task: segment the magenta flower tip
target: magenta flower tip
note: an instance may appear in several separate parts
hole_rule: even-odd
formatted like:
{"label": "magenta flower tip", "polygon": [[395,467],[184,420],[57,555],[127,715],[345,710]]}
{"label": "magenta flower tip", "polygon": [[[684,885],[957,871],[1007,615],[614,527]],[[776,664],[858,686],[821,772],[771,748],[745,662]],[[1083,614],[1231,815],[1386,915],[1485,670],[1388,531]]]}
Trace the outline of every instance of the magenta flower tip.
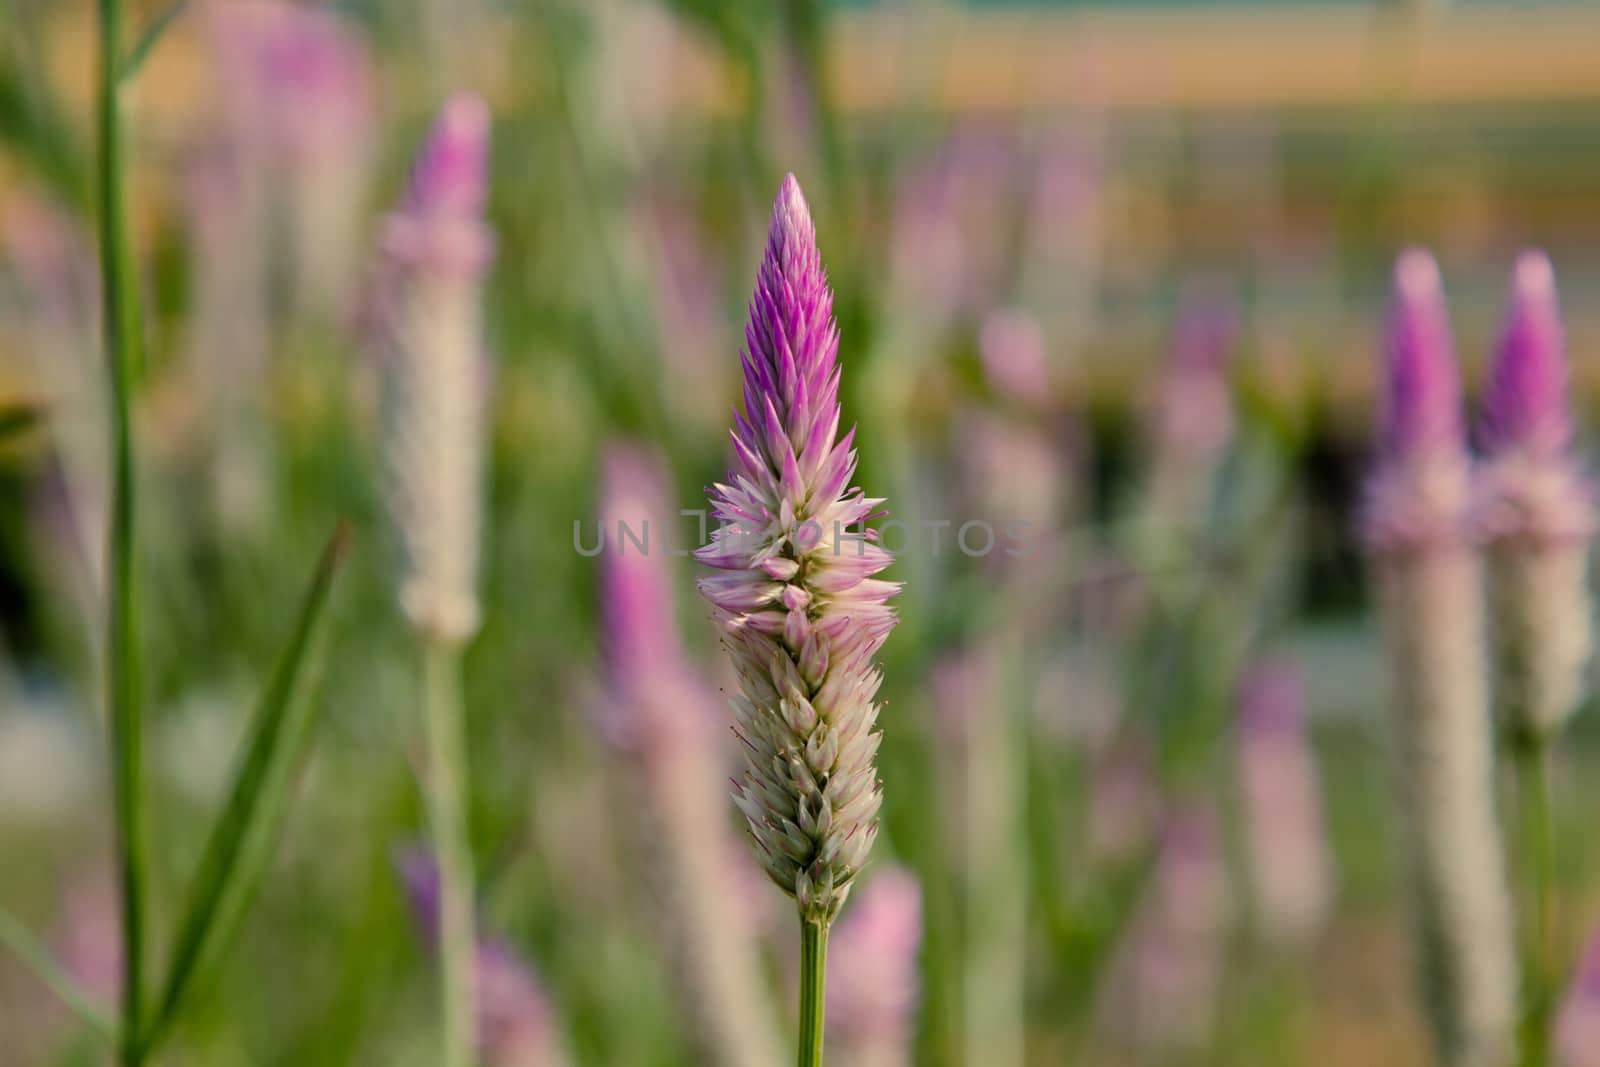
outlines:
{"label": "magenta flower tip", "polygon": [[1484,401],[1481,435],[1488,457],[1480,476],[1480,532],[1493,542],[1525,535],[1545,544],[1579,543],[1592,536],[1596,523],[1595,491],[1571,450],[1574,428],[1568,394],[1569,378],[1555,277],[1550,261],[1542,252],[1530,251],[1519,256],[1513,272],[1509,306]]}
{"label": "magenta flower tip", "polygon": [[409,208],[421,214],[476,216],[482,212],[486,198],[490,116],[486,104],[474,94],[458,93],[447,101],[415,166],[409,193]]}
{"label": "magenta flower tip", "polygon": [[423,845],[411,845],[396,850],[393,856],[394,867],[401,880],[412,916],[426,943],[431,946],[436,943],[438,935],[440,900],[440,873],[434,857]]}
{"label": "magenta flower tip", "polygon": [[487,197],[490,119],[486,104],[474,95],[462,93],[448,99],[414,162],[409,183],[398,209],[387,219],[382,249],[392,264],[404,270],[420,270],[436,279],[470,280],[479,275],[493,257],[493,236],[482,217]]}
{"label": "magenta flower tip", "polygon": [[1492,453],[1510,448],[1545,457],[1556,457],[1568,447],[1573,430],[1567,399],[1568,375],[1564,357],[1564,339],[1552,263],[1541,251],[1527,251],[1518,258],[1513,274],[1509,311],[1486,394],[1483,431],[1484,443]]}
{"label": "magenta flower tip", "polygon": [[1397,259],[1394,274],[1394,293],[1389,330],[1387,391],[1383,433],[1384,450],[1391,459],[1413,458],[1425,453],[1453,453],[1461,449],[1460,385],[1440,274],[1433,256],[1423,249],[1409,249]]}
{"label": "magenta flower tip", "polygon": [[1240,318],[1237,294],[1232,287],[1217,279],[1204,278],[1188,283],[1182,296],[1174,335],[1171,342],[1170,373],[1182,379],[1192,376],[1211,378],[1224,376],[1239,336]]}

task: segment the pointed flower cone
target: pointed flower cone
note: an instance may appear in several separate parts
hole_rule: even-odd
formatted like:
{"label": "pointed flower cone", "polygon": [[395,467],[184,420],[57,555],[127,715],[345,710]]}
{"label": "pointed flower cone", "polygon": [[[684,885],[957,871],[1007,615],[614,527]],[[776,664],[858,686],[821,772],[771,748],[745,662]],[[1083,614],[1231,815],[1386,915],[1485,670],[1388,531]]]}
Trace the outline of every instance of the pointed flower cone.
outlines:
{"label": "pointed flower cone", "polygon": [[1515,736],[1541,740],[1555,734],[1580,702],[1593,641],[1592,611],[1588,590],[1588,553],[1596,518],[1593,490],[1572,453],[1573,431],[1563,337],[1553,269],[1543,253],[1527,252],[1518,259],[1513,277],[1510,308],[1485,397],[1481,433],[1487,456],[1480,479],[1480,531],[1487,542],[1498,705],[1502,722]]}
{"label": "pointed flower cone", "polygon": [[1471,526],[1470,470],[1460,410],[1460,389],[1438,268],[1430,255],[1414,249],[1398,259],[1386,367],[1385,407],[1378,460],[1368,481],[1362,532],[1376,577],[1389,677],[1393,781],[1408,877],[1422,1002],[1441,1064],[1490,1067],[1507,1062],[1516,1014],[1516,967],[1504,852],[1496,814],[1480,566]]}
{"label": "pointed flower cone", "polygon": [[840,438],[838,336],[810,213],[797,182],[788,176],[778,194],[745,334],[743,414],[736,415],[732,439],[737,460],[726,481],[712,488],[712,508],[720,527],[697,557],[721,573],[700,581],[740,678],[741,692],[733,700],[737,732],[746,749],[746,771],[734,797],[754,838],[758,858],[771,881],[796,899],[803,921],[826,926],[836,916],[873,843],[880,801],[875,761],[879,741],[875,696],[882,676],[872,660],[897,621],[888,601],[899,585],[876,578],[892,558],[863,527],[881,502],[848,485],[856,466],[852,431]]}

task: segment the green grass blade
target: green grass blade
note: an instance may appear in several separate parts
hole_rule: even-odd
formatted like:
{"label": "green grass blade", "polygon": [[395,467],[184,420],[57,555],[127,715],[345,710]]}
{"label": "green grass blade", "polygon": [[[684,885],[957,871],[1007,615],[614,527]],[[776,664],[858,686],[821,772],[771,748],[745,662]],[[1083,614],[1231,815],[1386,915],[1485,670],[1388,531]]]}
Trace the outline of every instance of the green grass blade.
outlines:
{"label": "green grass blade", "polygon": [[43,946],[39,944],[22,924],[6,910],[0,908],[0,945],[9,949],[28,966],[38,979],[68,1007],[98,1036],[110,1044],[116,1044],[117,1028],[113,1020],[91,1000]]}
{"label": "green grass blade", "polygon": [[144,1014],[144,965],[146,873],[142,746],[143,728],[137,634],[136,505],[131,368],[143,365],[135,270],[127,217],[122,116],[118,67],[122,10],[119,0],[100,0],[99,71],[97,101],[97,194],[104,350],[110,395],[112,493],[107,562],[108,579],[104,666],[112,765],[114,821],[122,910],[123,950],[122,1065],[140,1067],[137,1037]]}
{"label": "green grass blade", "polygon": [[16,160],[31,168],[58,196],[61,202],[75,210],[81,209],[85,195],[85,184],[88,172],[84,145],[74,131],[76,127],[55,97],[47,80],[38,73],[36,62],[25,62],[23,56],[36,57],[39,52],[27,50],[37,44],[35,28],[19,17],[6,28],[14,34],[6,54],[0,55],[0,142]]}
{"label": "green grass blade", "polygon": [[129,54],[123,65],[122,76],[124,80],[130,79],[137,74],[167,30],[177,18],[187,8],[189,0],[173,0],[151,23]]}
{"label": "green grass blade", "polygon": [[160,999],[140,1039],[143,1052],[148,1053],[171,1023],[198,979],[217,961],[239,923],[267,865],[276,835],[288,808],[292,783],[308,748],[316,704],[314,696],[325,639],[327,610],[335,574],[348,542],[348,529],[341,526],[327,544],[305,595],[293,635],[282,652],[256,709],[248,741],[235,772],[229,801],[214,825],[191,888],[187,909],[178,930]]}

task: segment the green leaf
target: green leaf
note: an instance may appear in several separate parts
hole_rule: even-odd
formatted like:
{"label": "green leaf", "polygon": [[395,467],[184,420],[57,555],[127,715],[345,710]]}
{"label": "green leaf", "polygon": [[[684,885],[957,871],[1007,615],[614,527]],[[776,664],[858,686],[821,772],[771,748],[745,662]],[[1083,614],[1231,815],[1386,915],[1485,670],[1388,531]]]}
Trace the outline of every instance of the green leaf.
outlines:
{"label": "green leaf", "polygon": [[116,1044],[117,1027],[107,1014],[82,990],[43,946],[39,944],[22,924],[7,911],[0,909],[0,945],[6,946],[32,970],[36,977],[100,1037],[110,1044]]}
{"label": "green leaf", "polygon": [[0,408],[0,443],[4,443],[14,436],[26,432],[41,421],[41,411],[36,407],[24,404]]}
{"label": "green leaf", "polygon": [[248,743],[236,771],[228,802],[213,828],[190,891],[188,906],[177,935],[158,1007],[141,1034],[141,1050],[147,1054],[158,1042],[198,980],[216,963],[238,926],[270,858],[274,841],[287,811],[296,770],[305,761],[316,704],[314,696],[325,639],[327,609],[335,574],[350,537],[342,523],[326,546],[305,595],[293,635],[281,655],[256,709]]}
{"label": "green leaf", "polygon": [[188,5],[188,0],[175,0],[158,15],[139,39],[123,64],[121,78],[125,81],[134,77],[142,67],[167,30]]}
{"label": "green leaf", "polygon": [[76,209],[81,209],[87,173],[83,147],[75,133],[70,114],[64,110],[36,69],[25,68],[17,55],[0,55],[0,143],[57,193],[62,203]]}

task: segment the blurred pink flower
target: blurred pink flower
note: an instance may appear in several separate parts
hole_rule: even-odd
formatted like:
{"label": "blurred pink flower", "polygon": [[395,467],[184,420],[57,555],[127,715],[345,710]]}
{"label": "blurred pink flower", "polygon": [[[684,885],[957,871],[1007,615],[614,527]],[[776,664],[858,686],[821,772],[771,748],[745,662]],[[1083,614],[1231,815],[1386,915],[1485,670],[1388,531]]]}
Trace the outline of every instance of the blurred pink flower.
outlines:
{"label": "blurred pink flower", "polygon": [[900,867],[880,869],[862,891],[850,912],[839,924],[831,939],[826,996],[829,1058],[845,1067],[905,1067],[912,1062],[912,1030],[918,995],[918,959],[923,930],[921,887],[913,875]]}
{"label": "blurred pink flower", "polygon": [[97,870],[77,877],[69,884],[64,900],[64,911],[57,933],[57,950],[63,969],[86,994],[103,1005],[115,1005],[122,989],[122,947],[120,901],[114,882],[107,871]]}
{"label": "blurred pink flower", "polygon": [[600,587],[609,693],[598,714],[603,736],[619,747],[645,760],[685,746],[716,749],[718,699],[703,678],[690,666],[681,641],[674,604],[672,551],[686,552],[689,546],[671,540],[693,524],[668,506],[666,471],[654,455],[636,446],[614,446],[604,458],[600,520],[604,541]]}
{"label": "blurred pink flower", "polygon": [[1209,279],[1188,283],[1181,299],[1166,364],[1156,381],[1147,411],[1148,463],[1148,506],[1153,518],[1186,524],[1198,521],[1218,469],[1236,430],[1229,367],[1238,336],[1236,297],[1230,288]]}
{"label": "blurred pink flower", "polygon": [[326,9],[271,0],[234,0],[211,6],[213,37],[234,155],[283,210],[288,223],[290,274],[296,308],[309,307],[325,314],[343,312],[358,259],[359,225],[376,135],[375,89],[369,48],[354,27]]}
{"label": "blurred pink flower", "polygon": [[1086,860],[1092,863],[1119,864],[1135,857],[1147,846],[1155,829],[1159,813],[1159,796],[1151,755],[1146,745],[1135,737],[1116,738],[1095,756],[1089,774],[1089,799]]}
{"label": "blurred pink flower", "polygon": [[1600,1067],[1600,934],[1591,938],[1568,989],[1556,1021],[1555,1044],[1558,1067]]}
{"label": "blurred pink flower", "polygon": [[1153,876],[1112,976],[1108,1006],[1112,1022],[1139,1045],[1171,1053],[1204,1047],[1212,1031],[1222,987],[1225,939],[1230,913],[1226,866],[1215,812],[1209,803],[1191,797],[1166,817]]}
{"label": "blurred pink flower", "polygon": [[447,101],[417,157],[401,207],[385,220],[376,312],[376,342],[382,350],[389,508],[404,554],[399,603],[412,625],[434,637],[459,642],[473,635],[479,623],[478,565],[482,503],[482,471],[490,367],[484,348],[481,302],[482,277],[494,253],[493,235],[482,217],[486,197],[490,115],[479,98],[462,93]]}
{"label": "blurred pink flower", "polygon": [[1003,399],[1027,407],[1044,404],[1050,395],[1050,378],[1043,333],[1036,319],[1025,312],[1013,308],[993,311],[983,319],[979,333],[979,352],[989,384]]}
{"label": "blurred pink flower", "polygon": [[755,897],[754,863],[737,843],[726,818],[728,756],[712,717],[722,701],[684,655],[674,610],[673,575],[673,533],[688,524],[668,510],[666,473],[655,457],[640,449],[617,445],[605,457],[600,514],[606,545],[601,557],[601,611],[604,624],[607,686],[594,711],[600,733],[628,759],[641,871],[648,871],[661,934],[677,971],[677,988],[705,1062],[723,1067],[771,1067],[780,1061],[773,1032],[776,1013],[765,994],[756,946],[757,909],[766,897]]}
{"label": "blurred pink flower", "polygon": [[[560,1067],[567,1062],[549,997],[530,968],[509,944],[499,939],[480,938],[477,945],[474,978],[477,985],[478,1027],[477,1042],[486,1067]],[[431,952],[438,938],[440,892],[438,867],[431,853],[419,847],[400,850],[395,859],[416,924]]]}
{"label": "blurred pink flower", "polygon": [[936,335],[955,318],[993,305],[999,296],[1007,265],[1010,208],[1020,173],[1018,143],[1010,130],[973,125],[957,129],[932,153],[905,166],[898,181],[890,237],[889,284],[895,303],[909,315],[914,314],[925,330]]}
{"label": "blurred pink flower", "polygon": [[1331,898],[1330,873],[1318,770],[1306,731],[1304,683],[1298,670],[1287,662],[1265,661],[1248,671],[1241,689],[1237,735],[1240,780],[1255,917],[1268,941],[1279,945],[1301,946],[1317,935],[1326,918]]}

